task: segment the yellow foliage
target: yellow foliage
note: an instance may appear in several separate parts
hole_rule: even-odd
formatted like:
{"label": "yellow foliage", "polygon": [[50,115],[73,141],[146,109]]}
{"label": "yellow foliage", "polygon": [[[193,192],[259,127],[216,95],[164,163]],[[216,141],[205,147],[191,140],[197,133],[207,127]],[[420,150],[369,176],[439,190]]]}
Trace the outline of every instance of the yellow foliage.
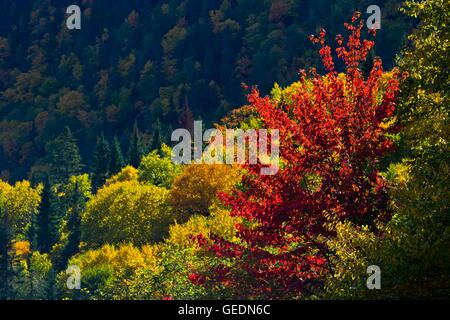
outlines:
{"label": "yellow foliage", "polygon": [[209,236],[210,230],[207,225],[207,217],[200,215],[194,215],[186,222],[182,224],[175,223],[175,224],[170,226],[169,233],[168,242],[177,245],[184,247],[190,246],[194,244],[190,236],[194,236],[200,234],[207,236]]}
{"label": "yellow foliage", "polygon": [[13,231],[17,234],[23,234],[26,228],[31,221],[32,216],[38,209],[40,201],[40,193],[42,189],[41,185],[35,188],[32,187],[29,181],[16,182],[13,186],[5,182],[0,180],[0,201],[8,212],[10,222],[13,227]]}
{"label": "yellow foliage", "polygon": [[89,244],[117,243],[128,242],[140,245],[150,242],[159,240],[163,237],[167,230],[168,226],[174,219],[171,214],[170,209],[166,203],[169,191],[163,188],[147,184],[141,184],[136,181],[124,181],[108,185],[100,189],[97,193],[87,204],[86,210],[82,216],[82,227],[83,240]]}
{"label": "yellow foliage", "polygon": [[325,293],[327,293],[333,298],[342,298],[359,297],[364,294],[369,295],[370,291],[365,288],[365,279],[367,276],[366,270],[369,265],[378,264],[374,261],[370,261],[370,252],[374,251],[376,244],[376,236],[365,226],[356,226],[348,221],[346,222],[335,222],[332,228],[336,233],[336,237],[332,238],[327,241],[327,245],[329,249],[333,254],[331,261],[334,271],[329,275],[325,284]]}
{"label": "yellow foliage", "polygon": [[[67,298],[71,298],[78,297],[94,299],[128,299],[128,288],[130,283],[137,273],[146,270],[154,275],[161,273],[160,259],[158,255],[160,250],[159,245],[145,245],[140,249],[130,244],[125,244],[117,246],[107,244],[96,250],[89,250],[73,257],[69,260],[69,265],[74,265],[80,268],[82,280],[82,289],[78,292],[71,290],[66,291]],[[58,276],[58,281],[61,288],[66,288],[65,284],[68,276],[65,272],[61,272]]]}
{"label": "yellow foliage", "polygon": [[79,192],[86,198],[90,198],[92,194],[91,192],[92,190],[91,182],[88,174],[80,174],[82,175],[75,176],[71,176],[67,185],[64,186],[62,196],[68,195],[74,192],[77,187]]}
{"label": "yellow foliage", "polygon": [[15,255],[21,257],[25,256],[31,253],[30,244],[28,241],[16,241],[18,242],[14,242],[13,246]]}
{"label": "yellow foliage", "polygon": [[169,202],[175,212],[180,213],[186,217],[193,214],[202,214],[207,215],[209,207],[211,206],[218,192],[230,192],[240,179],[241,175],[237,169],[227,165],[193,164],[185,167],[181,175],[177,177],[173,184],[170,194]]}
{"label": "yellow foliage", "polygon": [[211,215],[208,217],[201,215],[193,215],[186,223],[180,224],[175,224],[170,226],[169,235],[166,243],[183,247],[192,247],[194,243],[190,237],[201,234],[208,239],[212,234],[231,241],[236,241],[235,235],[236,231],[235,225],[241,220],[237,217],[231,217],[229,211],[221,207],[215,202],[211,207]]}
{"label": "yellow foliage", "polygon": [[118,182],[131,181],[137,181],[138,179],[138,170],[133,167],[128,165],[128,166],[124,167],[120,172],[110,178],[106,180],[105,186],[107,186]]}
{"label": "yellow foliage", "polygon": [[70,265],[76,265],[80,268],[81,272],[85,269],[103,265],[110,265],[114,271],[119,274],[126,270],[133,272],[144,267],[149,268],[157,272],[158,268],[157,254],[158,248],[154,245],[145,245],[140,249],[130,244],[125,244],[120,246],[116,246],[107,244],[96,250],[89,250],[70,259]]}

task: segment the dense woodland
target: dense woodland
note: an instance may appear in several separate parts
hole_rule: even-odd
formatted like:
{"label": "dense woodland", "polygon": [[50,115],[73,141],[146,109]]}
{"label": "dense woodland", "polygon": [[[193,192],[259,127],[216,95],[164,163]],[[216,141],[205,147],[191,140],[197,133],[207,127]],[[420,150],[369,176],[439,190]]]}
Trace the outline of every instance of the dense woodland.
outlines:
{"label": "dense woodland", "polygon": [[[276,0],[256,0],[234,1],[229,0],[117,1],[112,5],[105,1],[82,1],[82,30],[65,29],[65,11],[72,1],[17,1],[1,0],[0,5],[2,18],[0,24],[0,177],[11,182],[25,178],[41,182],[51,162],[50,145],[67,125],[78,140],[84,172],[89,172],[93,162],[92,148],[102,132],[111,144],[116,135],[126,157],[135,122],[142,133],[145,143],[149,145],[161,139],[167,143],[172,129],[190,126],[193,117],[210,125],[245,102],[245,93],[240,86],[242,82],[258,86],[263,93],[269,93],[274,83],[285,85],[297,80],[299,68],[320,67],[320,61],[307,38],[324,26],[332,35],[343,31],[342,20],[356,10],[363,12],[374,1]],[[398,10],[401,1],[381,1],[383,26],[378,35],[377,43],[372,56],[380,55],[388,68],[393,66],[394,58],[412,25]]]}
{"label": "dense woodland", "polygon": [[[66,1],[0,1],[3,16],[0,25],[0,146],[0,299],[405,299],[450,297],[449,134],[449,1],[383,1],[381,31],[368,30],[364,22],[367,1],[303,1],[289,0],[257,1],[119,1],[113,5],[98,1],[82,1],[82,29],[69,31],[63,27]],[[219,129],[279,129],[280,169],[276,175],[259,175],[262,164],[222,165],[173,163],[169,135],[178,126],[190,129],[195,118]],[[370,264],[381,268],[382,290],[367,290],[366,281]],[[81,289],[70,288],[70,267],[81,270]]]}

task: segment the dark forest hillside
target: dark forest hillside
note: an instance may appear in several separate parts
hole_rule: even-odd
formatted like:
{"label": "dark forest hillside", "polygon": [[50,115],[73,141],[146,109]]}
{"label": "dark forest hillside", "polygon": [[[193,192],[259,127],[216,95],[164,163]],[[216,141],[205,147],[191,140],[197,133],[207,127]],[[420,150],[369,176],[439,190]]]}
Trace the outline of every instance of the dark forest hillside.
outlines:
{"label": "dark forest hillside", "polygon": [[[110,142],[116,134],[123,150],[129,149],[129,141],[135,122],[143,135],[144,142],[149,145],[153,139],[168,140],[171,129],[185,126],[194,116],[210,124],[245,102],[240,82],[257,85],[263,93],[267,93],[275,82],[287,84],[297,80],[297,70],[320,64],[308,36],[322,26],[332,35],[344,31],[336,27],[355,10],[361,11],[364,18],[367,6],[375,1],[279,0],[223,0],[115,1],[112,7],[110,1],[77,1],[82,10],[82,30],[68,30],[65,26],[65,9],[75,1],[46,0],[0,0],[0,179],[13,181],[24,178],[36,179],[48,169],[47,157],[51,144],[66,126],[70,127],[78,142],[85,171],[89,169],[92,162],[92,149],[102,132]],[[387,69],[392,66],[395,56],[411,28],[408,21],[398,11],[401,0],[378,1],[382,11],[382,27],[377,36],[375,54],[381,56]]]}

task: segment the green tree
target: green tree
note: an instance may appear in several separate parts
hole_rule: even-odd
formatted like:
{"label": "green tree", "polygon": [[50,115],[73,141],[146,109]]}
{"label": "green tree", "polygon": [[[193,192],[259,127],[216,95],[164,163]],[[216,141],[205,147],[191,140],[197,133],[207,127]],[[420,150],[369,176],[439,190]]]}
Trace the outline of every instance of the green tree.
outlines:
{"label": "green tree", "polygon": [[54,270],[59,271],[66,267],[67,262],[71,255],[78,251],[80,240],[80,226],[81,214],[85,207],[86,200],[91,198],[92,194],[92,186],[88,174],[83,174],[78,176],[72,176],[67,184],[59,192],[59,197],[61,204],[61,213],[62,213],[60,225],[60,234],[58,242],[52,247],[52,259],[54,266]]}
{"label": "green tree", "polygon": [[151,141],[150,148],[151,151],[156,150],[160,150],[161,147],[164,141],[163,142],[163,137],[162,133],[161,124],[159,118],[157,118],[157,119],[154,126],[153,127],[153,133]]}
{"label": "green tree", "polygon": [[[390,208],[393,216],[387,223],[383,217],[378,218],[375,231],[367,227],[358,228],[350,223],[333,226],[338,238],[329,242],[336,255],[333,259],[336,274],[328,280],[326,287],[329,298],[448,298],[450,294],[450,221],[448,201],[450,197],[450,190],[448,182],[450,178],[449,121],[449,103],[448,74],[450,38],[449,22],[450,2],[442,0],[428,0],[424,1],[406,1],[403,10],[411,17],[421,19],[417,29],[409,38],[412,42],[410,47],[403,52],[398,61],[399,67],[409,75],[402,84],[400,102],[397,115],[403,129],[401,133],[402,148],[401,161],[391,164],[385,174],[390,186]],[[365,284],[367,265],[378,265],[382,271],[382,290],[367,290]]]}
{"label": "green tree", "polygon": [[135,122],[132,133],[129,146],[128,153],[128,163],[134,167],[138,167],[141,159],[142,157],[145,153],[145,149],[141,134],[136,122]]}
{"label": "green tree", "polygon": [[69,179],[72,175],[77,175],[81,172],[82,165],[76,138],[73,135],[69,127],[65,127],[64,131],[53,141],[48,145],[48,149],[50,166],[50,176],[51,182],[56,184],[61,183],[67,183]]}
{"label": "green tree", "polygon": [[14,299],[25,299],[29,300],[40,299],[51,299],[54,297],[52,293],[53,282],[52,275],[52,263],[48,255],[37,252],[32,252],[28,241],[15,241],[10,251],[11,262],[10,279],[10,287],[9,298]]}
{"label": "green tree", "polygon": [[68,233],[67,237],[67,241],[63,250],[62,255],[62,260],[61,269],[65,268],[69,259],[75,254],[78,253],[80,244],[81,235],[81,231],[80,227],[81,223],[81,215],[85,208],[86,202],[86,198],[84,193],[80,188],[78,181],[75,181],[75,188],[69,196],[71,200],[72,205],[67,214],[68,215],[67,220],[65,227]]}
{"label": "green tree", "polygon": [[157,186],[168,188],[170,188],[174,180],[181,172],[181,166],[174,164],[170,157],[171,153],[171,149],[167,145],[162,145],[161,151],[162,157],[157,150],[152,151],[151,153],[143,157],[138,168],[139,172],[139,182],[150,183]]}
{"label": "green tree", "polygon": [[115,174],[119,172],[125,165],[125,161],[122,152],[119,140],[118,140],[117,136],[114,136],[113,143],[111,149],[110,162],[110,166],[109,170],[110,174]]}
{"label": "green tree", "polygon": [[48,253],[51,251],[52,247],[59,239],[59,231],[60,215],[58,211],[59,206],[57,202],[58,200],[48,179],[44,183],[39,210],[36,219],[36,230],[35,228],[36,236],[36,245],[38,250],[43,253]]}
{"label": "green tree", "polygon": [[403,84],[399,116],[400,121],[404,128],[402,135],[408,154],[400,164],[391,165],[390,171],[396,186],[392,191],[394,216],[388,227],[391,237],[381,244],[387,264],[392,256],[395,262],[390,267],[390,281],[385,284],[399,296],[418,297],[450,297],[450,219],[448,201],[450,197],[450,149],[449,145],[450,135],[450,93],[449,88],[450,40],[450,2],[443,0],[427,0],[425,1],[406,1],[403,11],[411,17],[421,19],[418,29],[409,37],[413,45],[403,52],[398,62],[401,69],[407,72],[409,76]]}
{"label": "green tree", "polygon": [[109,173],[110,165],[111,161],[110,156],[110,150],[108,142],[105,137],[103,133],[97,140],[97,144],[94,153],[94,157],[92,169],[92,184],[95,191],[102,186],[108,177]]}
{"label": "green tree", "polygon": [[[307,69],[318,59],[311,54],[311,48],[306,40],[318,20],[323,21],[323,26],[334,35],[340,27],[338,23],[342,16],[355,9],[364,10],[370,4],[369,0],[354,1],[338,0],[332,7],[324,0],[314,1],[285,0],[263,1],[214,1],[214,5],[207,1],[174,0],[163,3],[156,1],[140,3],[136,1],[124,6],[101,4],[87,3],[83,9],[101,12],[102,27],[92,22],[84,25],[85,33],[76,36],[66,30],[61,30],[52,42],[47,40],[48,34],[59,28],[58,10],[49,9],[47,3],[35,1],[34,5],[17,7],[14,1],[0,0],[0,8],[15,18],[5,20],[0,33],[0,66],[6,77],[2,85],[0,136],[0,166],[3,175],[10,174],[13,180],[24,178],[31,168],[47,171],[39,160],[42,149],[64,125],[69,124],[72,130],[80,133],[80,149],[83,156],[95,147],[96,140],[91,138],[99,128],[105,130],[114,129],[119,136],[132,131],[134,116],[144,117],[146,123],[159,117],[164,129],[175,124],[184,108],[180,104],[183,94],[182,88],[188,86],[194,114],[208,122],[217,120],[233,107],[244,103],[240,82],[259,84],[262,92],[267,93],[275,81],[288,84],[296,79],[298,66]],[[402,0],[384,0],[383,7],[389,15],[384,16],[376,51],[389,66],[409,25],[409,20],[401,19],[395,9]],[[40,28],[33,33],[22,34],[22,27],[40,22]],[[30,120],[36,121],[36,134],[30,134]],[[192,121],[183,121],[182,127],[190,128]],[[13,44],[20,40],[20,51]],[[106,14],[117,18],[105,19]]]}
{"label": "green tree", "polygon": [[30,275],[31,286],[30,299],[53,299],[53,291],[54,273],[53,269],[52,262],[48,254],[44,254],[37,252],[33,252],[29,260],[29,267],[28,271]]}

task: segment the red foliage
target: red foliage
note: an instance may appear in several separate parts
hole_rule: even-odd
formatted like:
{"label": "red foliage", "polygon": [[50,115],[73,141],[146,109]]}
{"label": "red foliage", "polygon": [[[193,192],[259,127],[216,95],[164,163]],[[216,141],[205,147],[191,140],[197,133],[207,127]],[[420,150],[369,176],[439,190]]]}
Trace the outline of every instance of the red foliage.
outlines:
{"label": "red foliage", "polygon": [[245,165],[249,173],[243,180],[244,189],[221,195],[222,201],[231,208],[232,215],[243,217],[253,224],[245,223],[237,226],[242,245],[233,244],[222,239],[213,238],[213,245],[203,244],[220,257],[235,258],[236,266],[232,268],[223,268],[212,278],[238,288],[244,297],[264,297],[269,298],[300,297],[314,287],[331,268],[328,262],[327,248],[318,241],[318,235],[332,236],[323,224],[331,217],[338,219],[351,219],[356,222],[368,222],[378,213],[376,208],[379,176],[377,169],[380,157],[393,147],[393,143],[386,135],[389,130],[381,124],[393,115],[398,88],[398,76],[396,71],[391,79],[381,87],[382,65],[380,58],[375,59],[370,75],[366,79],[359,68],[375,42],[360,39],[363,23],[356,14],[351,24],[345,24],[349,33],[347,43],[340,34],[337,38],[338,47],[336,53],[346,66],[345,77],[340,76],[335,69],[330,47],[325,44],[325,30],[321,31],[318,37],[311,36],[312,41],[321,45],[320,54],[327,72],[326,76],[320,76],[314,70],[312,78],[307,79],[305,71],[301,71],[300,82],[304,84],[292,95],[292,102],[285,105],[273,101],[268,97],[261,97],[257,89],[253,88],[248,98],[251,107],[257,111],[267,128],[277,128],[280,132],[280,147],[283,165],[278,174],[271,176],[259,176],[260,165]]}
{"label": "red foliage", "polygon": [[196,273],[193,273],[189,274],[188,278],[193,284],[198,285],[202,285],[204,283],[205,277],[203,275]]}

